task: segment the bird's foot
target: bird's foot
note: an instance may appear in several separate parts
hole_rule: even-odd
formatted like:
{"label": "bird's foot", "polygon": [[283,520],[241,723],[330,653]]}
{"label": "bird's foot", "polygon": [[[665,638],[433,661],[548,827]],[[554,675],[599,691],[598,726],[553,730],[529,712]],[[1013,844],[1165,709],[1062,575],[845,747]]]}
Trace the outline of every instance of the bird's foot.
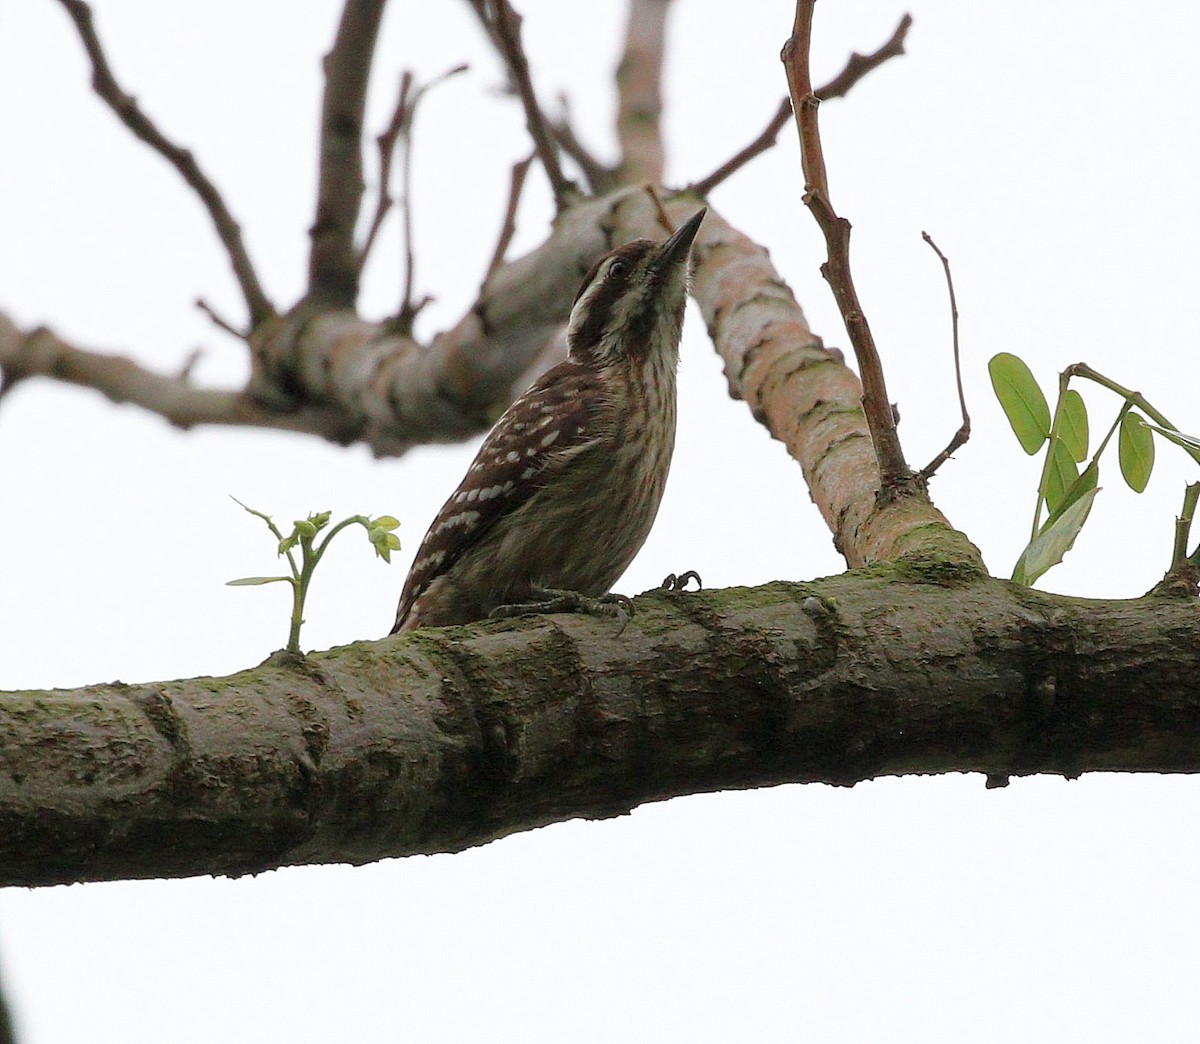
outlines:
{"label": "bird's foot", "polygon": [[689,581],[694,580],[696,584],[696,591],[702,590],[702,582],[699,574],[692,569],[678,575],[671,573],[664,579],[658,590],[670,593],[681,593],[686,591]]}
{"label": "bird's foot", "polygon": [[623,631],[633,610],[631,598],[620,594],[610,593],[597,597],[587,596],[575,591],[543,588],[534,588],[530,593],[530,601],[526,602],[499,606],[491,611],[490,618],[505,618],[527,614],[545,614],[565,612],[580,612],[590,615],[615,617],[620,623],[618,634]]}

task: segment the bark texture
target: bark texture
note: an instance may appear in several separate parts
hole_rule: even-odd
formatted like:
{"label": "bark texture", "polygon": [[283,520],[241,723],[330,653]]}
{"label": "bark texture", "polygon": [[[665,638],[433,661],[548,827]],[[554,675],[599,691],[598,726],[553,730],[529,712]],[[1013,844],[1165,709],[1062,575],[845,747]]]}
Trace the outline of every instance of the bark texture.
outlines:
{"label": "bark texture", "polygon": [[847,785],[879,775],[979,770],[1000,781],[1012,774],[1200,769],[1200,610],[1191,599],[1083,600],[1051,596],[951,569],[921,578],[880,570],[812,582],[638,599],[636,616],[620,636],[611,621],[559,616],[427,631],[289,660],[281,656],[232,677],[0,695],[0,885],[34,885],[119,878],[251,873],[282,865],[346,862],[460,849],[551,822],[619,815],[641,803],[694,793],[810,780]]}

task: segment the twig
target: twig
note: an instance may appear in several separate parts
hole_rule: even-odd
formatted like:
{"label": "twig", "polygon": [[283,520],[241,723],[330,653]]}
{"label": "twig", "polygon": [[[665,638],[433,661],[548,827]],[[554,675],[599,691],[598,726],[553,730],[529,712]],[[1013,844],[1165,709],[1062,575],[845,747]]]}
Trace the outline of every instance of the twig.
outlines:
{"label": "twig", "polygon": [[533,142],[537,154],[550,182],[557,209],[561,211],[569,198],[577,193],[577,187],[563,173],[555,144],[549,131],[532,86],[528,64],[520,38],[521,18],[507,0],[470,0],[504,59],[525,111],[527,130]]}
{"label": "twig", "polygon": [[616,171],[598,160],[576,135],[571,122],[568,98],[565,94],[559,94],[561,113],[559,118],[551,123],[551,130],[559,146],[578,165],[584,176],[591,192],[596,195],[604,194],[616,187]]}
{"label": "twig", "polygon": [[358,255],[358,265],[360,273],[365,266],[380,229],[394,202],[390,192],[391,167],[396,144],[404,128],[411,125],[411,109],[408,102],[408,97],[414,79],[411,71],[405,70],[401,77],[398,99],[388,126],[377,138],[380,162],[378,200],[368,232]]}
{"label": "twig", "polygon": [[509,194],[500,235],[483,279],[484,285],[502,265],[509,246],[516,230],[516,214],[527,173],[536,155],[531,153],[529,156],[515,164],[512,168]]}
{"label": "twig", "polygon": [[784,46],[781,56],[786,71],[800,139],[805,186],[804,200],[825,236],[828,258],[820,270],[832,289],[857,358],[863,387],[863,408],[880,468],[881,496],[888,498],[912,488],[915,477],[904,459],[889,401],[880,359],[853,283],[849,258],[850,223],[834,211],[830,197],[817,116],[819,100],[812,91],[809,58],[814,0],[797,0],[793,33]]}
{"label": "twig", "polygon": [[199,197],[206,208],[227,254],[246,303],[252,329],[275,314],[274,306],[265,295],[243,241],[239,224],[233,217],[216,187],[203,172],[191,152],[170,141],[140,108],[135,98],[125,92],[116,80],[95,30],[90,6],[82,0],[59,0],[75,25],[92,65],[92,88],[133,134],[169,162]]}
{"label": "twig", "polygon": [[624,49],[616,74],[618,101],[616,128],[621,157],[616,172],[617,184],[661,183],[664,167],[664,151],[661,128],[662,94],[661,90],[666,20],[671,0],[630,0]]}
{"label": "twig", "polygon": [[397,144],[401,143],[405,151],[402,167],[402,184],[401,199],[409,278],[405,301],[411,300],[412,243],[410,198],[412,131],[418,103],[429,90],[446,80],[467,70],[469,65],[461,64],[448,70],[428,83],[413,91],[413,75],[409,70],[402,73],[397,103],[387,127],[377,138],[379,157],[379,193],[376,208],[366,238],[358,253],[359,271],[364,268],[381,227],[394,202],[390,189],[392,163]]}
{"label": "twig", "polygon": [[366,92],[385,0],[346,0],[332,49],[324,60],[325,86],[322,104],[316,215],[311,234],[308,296],[324,306],[352,308],[358,295],[360,265],[353,237],[364,191],[361,144]]}
{"label": "twig", "polygon": [[951,311],[953,352],[956,382],[962,417],[962,423],[945,449],[920,472],[920,477],[927,481],[948,458],[969,440],[971,428],[969,414],[966,406],[962,378],[959,335],[959,315],[956,302],[956,298],[949,261],[928,233],[923,231],[922,238],[934,251],[942,263],[947,284]]}
{"label": "twig", "polygon": [[912,16],[906,12],[901,18],[892,35],[882,46],[866,56],[853,51],[841,72],[814,93],[819,100],[827,100],[837,97],[843,97],[863,78],[870,72],[890,59],[905,54],[904,45],[907,34],[913,22]]}
{"label": "twig", "polygon": [[247,332],[236,328],[216,311],[205,299],[200,298],[195,301],[195,306],[207,316],[214,325],[241,340],[246,340],[248,336]]}
{"label": "twig", "polygon": [[689,186],[688,191],[700,196],[705,196],[739,170],[751,160],[775,145],[779,133],[793,113],[790,99],[784,98],[777,111],[761,134],[740,151],[707,176]]}
{"label": "twig", "polygon": [[[844,97],[854,85],[871,71],[891,58],[904,54],[904,42],[912,21],[911,15],[904,14],[891,37],[881,47],[866,56],[853,52],[842,71],[826,84],[813,92],[816,98],[822,101],[837,97]],[[779,133],[792,115],[791,99],[785,97],[774,115],[761,134],[753,141],[706,177],[689,186],[689,191],[702,196],[707,194],[754,158],[775,145]]]}
{"label": "twig", "polygon": [[655,185],[646,183],[644,190],[649,197],[655,209],[658,221],[668,235],[672,234],[676,231],[676,227],[667,213]]}

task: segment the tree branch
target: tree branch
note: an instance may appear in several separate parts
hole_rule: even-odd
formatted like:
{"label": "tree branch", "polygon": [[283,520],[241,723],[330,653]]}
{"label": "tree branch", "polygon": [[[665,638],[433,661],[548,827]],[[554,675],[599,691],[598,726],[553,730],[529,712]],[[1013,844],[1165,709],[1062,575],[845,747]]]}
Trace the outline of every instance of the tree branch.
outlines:
{"label": "tree branch", "polygon": [[559,159],[557,149],[533,89],[527,60],[521,39],[521,17],[507,0],[469,0],[472,6],[506,64],[510,77],[524,108],[527,129],[537,154],[550,182],[557,210],[562,211],[573,196],[578,195],[577,186],[564,175]]}
{"label": "tree branch", "polygon": [[511,172],[510,189],[500,233],[484,277],[485,284],[503,265],[508,248],[516,231],[516,214],[528,171],[536,155],[532,154],[513,165]]}
{"label": "tree branch", "polygon": [[92,65],[92,86],[96,93],[135,136],[148,145],[174,167],[204,204],[229,258],[233,271],[246,303],[252,329],[276,313],[275,309],[264,293],[242,239],[240,226],[231,214],[216,187],[203,172],[191,152],[170,141],[140,108],[135,98],[124,91],[115,78],[95,30],[90,6],[82,0],[59,0],[75,25]]}
{"label": "tree branch", "polygon": [[616,127],[621,157],[616,172],[616,184],[627,185],[642,182],[661,183],[664,170],[664,149],[661,126],[662,97],[661,84],[665,44],[666,22],[671,0],[630,0],[624,49],[616,73],[618,104]]}
{"label": "tree branch", "polygon": [[[904,41],[912,22],[911,15],[904,14],[889,40],[869,55],[852,54],[841,72],[826,84],[813,92],[816,98],[821,101],[844,96],[868,73],[891,58],[904,54]],[[704,197],[758,155],[774,146],[779,133],[792,115],[791,99],[785,97],[762,133],[753,141],[710,174],[689,186],[689,191]]]}
{"label": "tree branch", "polygon": [[949,261],[927,232],[922,232],[922,238],[935,252],[942,264],[947,284],[951,314],[953,356],[957,391],[961,409],[962,423],[945,449],[934,458],[920,473],[921,478],[926,481],[935,474],[938,468],[969,440],[971,429],[971,424],[965,400],[962,378],[959,337],[959,318],[953,281]]}
{"label": "tree branch", "polygon": [[188,379],[186,369],[177,377],[150,372],[128,357],[95,353],[69,344],[44,327],[23,334],[4,314],[0,312],[0,365],[5,377],[5,392],[20,379],[42,376],[97,390],[115,403],[131,403],[155,413],[183,430],[200,425],[250,426],[284,430],[311,432],[327,429],[332,440],[345,423],[340,414],[309,408],[286,412],[245,392],[195,388]]}
{"label": "tree branch", "polygon": [[831,80],[814,92],[815,96],[820,100],[843,97],[862,79],[869,73],[892,58],[905,54],[904,44],[913,20],[910,14],[905,13],[898,23],[891,37],[876,50],[865,56],[853,51],[842,70]]}
{"label": "tree branch", "polygon": [[316,215],[311,234],[308,298],[327,307],[352,307],[357,300],[359,283],[359,258],[354,239],[364,188],[361,144],[366,94],[378,31],[386,0],[346,0],[332,49],[324,60],[325,83],[320,127],[319,174]]}
{"label": "tree branch", "polygon": [[606,194],[617,187],[616,171],[601,162],[576,135],[571,121],[569,101],[566,95],[562,94],[559,98],[561,110],[561,117],[551,123],[551,130],[559,147],[578,165],[586,180],[590,192],[594,195]]}
{"label": "tree branch", "polygon": [[829,258],[821,269],[834,294],[859,364],[863,388],[863,407],[879,464],[881,495],[888,499],[899,494],[923,493],[923,488],[904,460],[879,356],[854,286],[849,259],[850,223],[834,211],[830,196],[817,117],[819,101],[812,90],[809,60],[814,0],[797,0],[793,33],[784,46],[782,54],[800,138],[805,184],[804,200],[825,236]]}
{"label": "tree branch", "polygon": [[298,658],[279,657],[230,678],[0,695],[0,884],[25,886],[87,880],[259,872],[276,866],[375,859],[464,848],[555,821],[620,815],[641,803],[692,793],[811,781],[846,785],[883,775],[967,771],[991,776],[1098,771],[1191,772],[1200,768],[1200,621],[1191,600],[1078,601],[988,580],[963,587],[850,575],[802,585],[777,583],[756,590],[644,596],[619,642],[610,621],[559,615],[419,633]]}

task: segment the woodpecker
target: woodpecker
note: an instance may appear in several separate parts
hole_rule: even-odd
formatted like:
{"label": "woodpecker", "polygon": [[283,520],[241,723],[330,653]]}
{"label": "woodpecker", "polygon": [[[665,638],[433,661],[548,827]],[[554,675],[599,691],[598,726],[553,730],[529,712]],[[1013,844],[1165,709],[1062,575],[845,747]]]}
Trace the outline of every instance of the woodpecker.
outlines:
{"label": "woodpecker", "polygon": [[621,246],[600,259],[587,274],[575,298],[567,328],[568,358],[548,371],[506,411],[489,434],[456,491],[447,500],[425,536],[406,581],[392,632],[471,622],[512,607],[537,611],[581,610],[620,614],[628,599],[608,593],[644,543],[656,515],[668,475],[676,429],[676,373],[686,294],[690,249],[707,209],[701,209],[663,243],[642,239]]}

